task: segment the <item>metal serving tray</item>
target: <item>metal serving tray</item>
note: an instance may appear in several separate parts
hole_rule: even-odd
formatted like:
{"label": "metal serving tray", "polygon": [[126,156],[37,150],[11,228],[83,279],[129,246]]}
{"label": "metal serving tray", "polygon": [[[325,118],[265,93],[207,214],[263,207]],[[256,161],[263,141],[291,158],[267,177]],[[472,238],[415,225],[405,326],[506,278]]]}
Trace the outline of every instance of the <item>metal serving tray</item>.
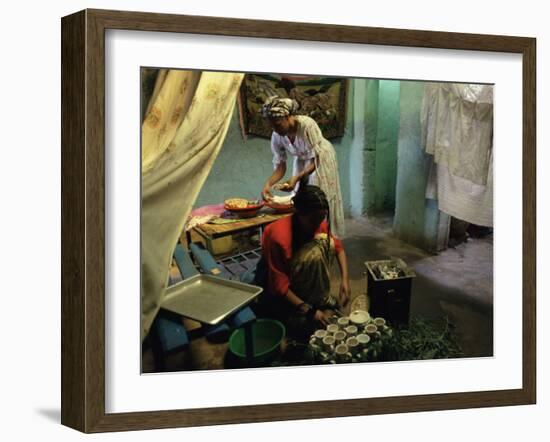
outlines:
{"label": "metal serving tray", "polygon": [[167,289],[162,308],[203,323],[213,325],[217,324],[233,313],[246,305],[259,295],[264,290],[260,287],[205,274],[199,274],[186,279],[179,283],[172,286]]}

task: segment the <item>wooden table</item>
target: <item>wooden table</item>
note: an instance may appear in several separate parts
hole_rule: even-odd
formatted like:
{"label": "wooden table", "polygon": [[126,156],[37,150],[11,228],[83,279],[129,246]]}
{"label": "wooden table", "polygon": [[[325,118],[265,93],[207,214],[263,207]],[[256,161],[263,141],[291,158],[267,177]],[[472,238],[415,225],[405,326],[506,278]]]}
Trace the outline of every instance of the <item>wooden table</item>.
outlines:
{"label": "wooden table", "polygon": [[[259,215],[251,218],[245,218],[238,221],[224,224],[210,224],[208,223],[195,226],[192,230],[201,236],[206,241],[209,248],[212,246],[211,241],[217,238],[259,228],[261,230],[267,225],[278,220],[291,215],[291,213],[275,214],[277,213],[264,212],[260,211]],[[191,231],[187,231],[187,235],[188,245],[191,241]]]}

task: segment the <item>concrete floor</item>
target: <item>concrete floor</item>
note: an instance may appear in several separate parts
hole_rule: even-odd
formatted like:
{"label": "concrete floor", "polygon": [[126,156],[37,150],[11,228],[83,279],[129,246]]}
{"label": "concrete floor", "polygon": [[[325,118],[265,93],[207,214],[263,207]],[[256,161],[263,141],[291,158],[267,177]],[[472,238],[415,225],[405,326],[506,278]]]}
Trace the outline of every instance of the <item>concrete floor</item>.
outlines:
{"label": "concrete floor", "polygon": [[391,230],[391,219],[378,219],[372,220],[348,220],[347,225],[347,234],[343,242],[348,256],[352,289],[354,296],[364,294],[366,289],[365,270],[364,262],[368,260],[387,259],[398,256],[414,269],[417,277],[413,279],[411,301],[411,314],[431,319],[437,319],[447,316],[451,322],[457,326],[456,331],[458,341],[466,357],[491,356],[493,351],[493,250],[492,237],[477,239],[470,238],[467,242],[436,255],[432,255],[393,237]]}
{"label": "concrete floor", "polygon": [[[492,236],[481,239],[471,239],[455,248],[451,248],[437,255],[431,255],[392,236],[391,218],[346,220],[346,235],[343,241],[349,263],[350,281],[352,289],[352,300],[347,309],[366,308],[366,290],[365,261],[399,257],[415,270],[417,276],[413,279],[411,301],[411,316],[419,316],[429,319],[440,319],[447,317],[456,327],[456,337],[466,357],[476,357],[491,356],[493,352],[493,253]],[[227,343],[210,343],[204,337],[192,341],[188,351],[170,355],[167,362],[167,370],[190,369],[217,369],[224,368]],[[143,372],[153,371],[151,351],[145,351],[143,357]],[[337,293],[339,285],[338,270],[335,264],[332,293]],[[191,329],[199,325],[186,320],[186,328]]]}

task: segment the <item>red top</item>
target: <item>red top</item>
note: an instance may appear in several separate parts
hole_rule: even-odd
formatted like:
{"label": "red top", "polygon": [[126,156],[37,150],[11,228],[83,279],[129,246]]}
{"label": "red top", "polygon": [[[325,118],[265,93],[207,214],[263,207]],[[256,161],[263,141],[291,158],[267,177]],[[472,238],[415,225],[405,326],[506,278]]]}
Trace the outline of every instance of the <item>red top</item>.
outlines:
{"label": "red top", "polygon": [[[292,248],[292,216],[288,216],[270,224],[266,227],[262,238],[263,254],[267,268],[267,288],[270,293],[280,296],[285,296],[288,291],[290,283],[290,262],[293,253]],[[328,233],[328,224],[324,220],[314,234]],[[336,253],[339,253],[343,248],[341,241],[333,237]]]}

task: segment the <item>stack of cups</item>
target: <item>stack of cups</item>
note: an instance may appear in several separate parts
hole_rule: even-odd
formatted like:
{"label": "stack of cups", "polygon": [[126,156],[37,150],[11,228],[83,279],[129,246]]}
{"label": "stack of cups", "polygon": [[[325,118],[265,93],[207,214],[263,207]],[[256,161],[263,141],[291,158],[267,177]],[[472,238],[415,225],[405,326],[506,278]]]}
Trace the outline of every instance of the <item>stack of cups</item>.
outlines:
{"label": "stack of cups", "polygon": [[319,358],[324,362],[339,363],[355,361],[366,361],[371,358],[370,351],[375,351],[368,346],[375,340],[381,337],[383,332],[387,332],[389,329],[384,318],[379,317],[372,319],[364,325],[366,321],[358,322],[357,318],[353,317],[353,321],[347,316],[343,316],[332,321],[325,329],[319,329],[311,336],[309,344],[314,355]]}

